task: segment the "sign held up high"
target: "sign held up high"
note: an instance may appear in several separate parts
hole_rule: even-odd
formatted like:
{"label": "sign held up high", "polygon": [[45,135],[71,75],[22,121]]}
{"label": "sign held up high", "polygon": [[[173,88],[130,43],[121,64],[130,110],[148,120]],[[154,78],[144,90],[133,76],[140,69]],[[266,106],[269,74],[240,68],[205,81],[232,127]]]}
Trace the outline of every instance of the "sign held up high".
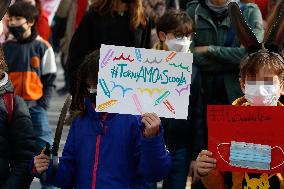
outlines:
{"label": "sign held up high", "polygon": [[189,100],[193,58],[191,53],[181,53],[170,51],[166,51],[128,47],[106,45],[102,45],[100,51],[100,66],[98,84],[97,89],[96,110],[100,112],[140,115],[147,112],[153,112],[161,117],[181,119],[187,119]]}

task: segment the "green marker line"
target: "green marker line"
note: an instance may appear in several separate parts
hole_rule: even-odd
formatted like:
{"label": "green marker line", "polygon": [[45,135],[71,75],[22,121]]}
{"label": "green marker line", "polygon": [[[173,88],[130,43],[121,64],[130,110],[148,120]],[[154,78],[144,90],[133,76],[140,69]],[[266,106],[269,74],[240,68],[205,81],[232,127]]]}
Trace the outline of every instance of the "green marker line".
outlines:
{"label": "green marker line", "polygon": [[168,91],[164,92],[155,102],[155,106],[161,104],[163,100],[169,96],[170,94],[170,92]]}

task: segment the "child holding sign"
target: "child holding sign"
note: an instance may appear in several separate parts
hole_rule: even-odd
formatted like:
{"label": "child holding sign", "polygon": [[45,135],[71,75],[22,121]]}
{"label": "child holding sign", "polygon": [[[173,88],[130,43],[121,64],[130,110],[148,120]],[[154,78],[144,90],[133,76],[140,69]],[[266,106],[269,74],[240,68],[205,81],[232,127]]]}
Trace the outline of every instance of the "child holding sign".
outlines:
{"label": "child holding sign", "polygon": [[[192,64],[192,74],[190,90],[190,102],[188,108],[188,120],[162,119],[163,125],[165,129],[165,140],[171,156],[173,164],[171,171],[168,177],[163,181],[163,189],[185,189],[189,170],[193,178],[193,182],[197,181],[197,177],[194,174],[195,160],[199,151],[205,147],[205,131],[204,120],[201,84],[200,76],[196,66]],[[186,12],[178,10],[171,10],[164,14],[157,22],[157,32],[160,42],[156,44],[154,48],[161,50],[167,50],[188,53],[191,42],[191,36],[193,35],[194,29],[193,22]],[[199,183],[192,186],[193,189],[200,188]]]}
{"label": "child holding sign", "polygon": [[160,119],[156,114],[152,113],[143,114],[141,118],[138,116],[96,112],[94,108],[96,103],[96,90],[98,77],[99,63],[99,51],[95,51],[88,56],[84,62],[79,68],[75,95],[73,98],[73,104],[76,109],[80,111],[80,115],[73,121],[66,143],[56,176],[52,176],[52,169],[49,165],[49,158],[42,153],[34,158],[34,173],[40,174],[47,171],[47,180],[52,184],[59,187],[68,188],[78,188],[83,189],[87,188],[106,189],[114,188],[117,189],[129,189],[136,188],[142,189],[147,188],[147,182],[152,182],[162,180],[168,173],[171,165],[171,161],[163,141],[163,132]]}
{"label": "child holding sign", "polygon": [[[242,43],[248,51],[249,55],[242,60],[240,67],[240,84],[245,96],[240,98],[233,102],[233,105],[238,106],[284,106],[278,101],[280,96],[284,94],[284,66],[283,57],[279,54],[280,52],[283,39],[278,39],[278,35],[274,35],[277,33],[284,33],[283,28],[279,29],[278,26],[284,23],[284,17],[278,19],[279,8],[275,13],[277,13],[272,23],[277,23],[276,25],[270,24],[270,26],[274,26],[267,31],[273,31],[276,33],[268,33],[266,35],[264,44],[259,43],[251,31],[245,38],[238,33]],[[232,188],[233,189],[245,188],[274,189],[284,189],[283,174],[273,174],[261,173],[255,174],[240,172],[235,172],[227,173],[215,170],[216,165],[218,162],[213,158],[213,154],[209,151],[204,150],[199,155],[197,159],[197,171],[207,188],[214,189]],[[250,31],[246,25],[242,24],[242,20],[237,7],[235,4],[230,4],[230,12],[233,23],[240,22],[238,23],[237,31]],[[246,162],[238,161],[239,167],[245,167],[241,164],[251,162],[247,157]],[[283,10],[284,3],[283,0],[280,4]],[[244,147],[241,151],[248,153]],[[265,49],[261,47],[265,45]]]}

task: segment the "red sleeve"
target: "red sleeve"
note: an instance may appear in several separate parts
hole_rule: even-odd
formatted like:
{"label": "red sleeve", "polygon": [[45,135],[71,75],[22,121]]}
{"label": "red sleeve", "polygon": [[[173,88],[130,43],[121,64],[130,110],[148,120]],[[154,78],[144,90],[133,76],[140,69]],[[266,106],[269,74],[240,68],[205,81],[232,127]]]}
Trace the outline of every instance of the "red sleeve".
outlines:
{"label": "red sleeve", "polygon": [[78,0],[78,9],[77,13],[76,18],[75,28],[77,28],[79,25],[86,12],[88,5],[88,0]]}
{"label": "red sleeve", "polygon": [[37,28],[39,36],[41,36],[44,40],[49,41],[49,40],[51,33],[51,29],[49,25],[48,20],[47,14],[43,11],[39,17]]}
{"label": "red sleeve", "polygon": [[257,4],[262,14],[262,18],[265,19],[267,15],[267,10],[268,0],[255,0],[255,4]]}

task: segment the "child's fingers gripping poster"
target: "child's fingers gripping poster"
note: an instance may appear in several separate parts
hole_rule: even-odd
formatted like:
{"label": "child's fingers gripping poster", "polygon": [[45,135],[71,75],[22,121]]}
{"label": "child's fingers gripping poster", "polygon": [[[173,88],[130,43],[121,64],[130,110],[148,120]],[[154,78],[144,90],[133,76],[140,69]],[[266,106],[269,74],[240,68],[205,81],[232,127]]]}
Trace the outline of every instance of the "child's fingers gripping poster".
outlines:
{"label": "child's fingers gripping poster", "polygon": [[181,53],[170,51],[166,51],[129,47],[125,47],[106,45],[102,45],[100,51],[100,63],[98,80],[96,106],[96,111],[100,112],[104,112],[125,114],[140,115],[147,112],[156,114],[161,117],[181,119],[187,119],[189,100],[193,58],[191,53]]}

